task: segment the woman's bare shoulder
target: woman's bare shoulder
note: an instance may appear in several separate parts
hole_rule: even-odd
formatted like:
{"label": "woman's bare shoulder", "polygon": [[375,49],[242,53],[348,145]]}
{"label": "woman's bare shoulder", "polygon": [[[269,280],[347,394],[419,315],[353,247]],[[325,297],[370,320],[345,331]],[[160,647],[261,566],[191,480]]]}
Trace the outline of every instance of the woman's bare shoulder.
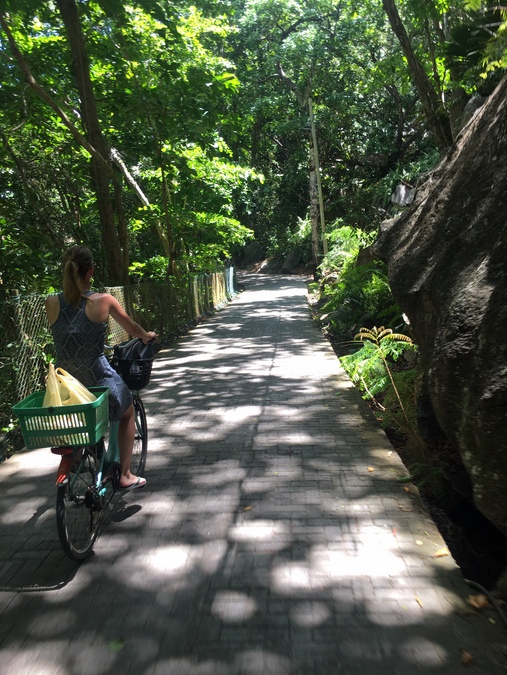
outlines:
{"label": "woman's bare shoulder", "polygon": [[114,308],[117,303],[113,296],[108,293],[101,293],[95,292],[87,297],[87,306],[86,313],[91,320],[98,322],[103,322],[107,321],[110,311]]}
{"label": "woman's bare shoulder", "polygon": [[50,324],[52,325],[57,319],[59,315],[60,307],[60,303],[58,295],[48,295],[45,300],[45,307],[47,316]]}
{"label": "woman's bare shoulder", "polygon": [[50,307],[59,306],[59,299],[58,295],[54,294],[50,294],[52,295],[48,295],[45,299],[45,305],[46,307]]}
{"label": "woman's bare shoulder", "polygon": [[108,293],[94,292],[86,296],[89,301],[95,304],[106,304],[111,302],[112,296]]}

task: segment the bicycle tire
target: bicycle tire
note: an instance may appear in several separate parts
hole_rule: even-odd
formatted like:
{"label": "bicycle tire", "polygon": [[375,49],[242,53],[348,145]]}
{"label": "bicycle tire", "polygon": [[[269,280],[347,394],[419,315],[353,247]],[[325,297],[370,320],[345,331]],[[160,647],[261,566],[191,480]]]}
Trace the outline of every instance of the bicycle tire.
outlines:
{"label": "bicycle tire", "polygon": [[64,483],[58,487],[57,492],[56,515],[58,536],[63,550],[68,557],[76,561],[80,561],[86,558],[91,554],[95,540],[98,534],[100,521],[103,511],[99,500],[95,499],[96,489],[95,483],[98,470],[98,460],[92,448],[88,447],[75,448],[71,469]]}
{"label": "bicycle tire", "polygon": [[136,475],[143,476],[146,463],[148,443],[148,431],[146,414],[144,405],[142,401],[138,396],[134,396],[135,426],[135,434],[132,458],[131,461],[131,471]]}

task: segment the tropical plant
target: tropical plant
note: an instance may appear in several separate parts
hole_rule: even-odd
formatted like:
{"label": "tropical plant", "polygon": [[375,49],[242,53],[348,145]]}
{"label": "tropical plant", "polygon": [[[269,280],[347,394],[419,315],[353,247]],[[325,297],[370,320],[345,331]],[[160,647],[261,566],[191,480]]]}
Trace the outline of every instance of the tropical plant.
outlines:
{"label": "tropical plant", "polygon": [[401,423],[393,416],[402,431],[411,437],[421,449],[424,457],[424,444],[418,433],[413,419],[411,419],[396,383],[392,365],[399,360],[403,353],[407,350],[415,351],[416,347],[409,336],[399,333],[395,333],[390,329],[382,326],[370,329],[363,327],[353,340],[362,343],[362,347],[355,353],[341,358],[341,363],[353,382],[362,390],[364,398],[374,400],[377,395],[389,388],[394,395],[401,417]]}
{"label": "tropical plant", "polygon": [[403,323],[400,310],[392,295],[387,276],[386,265],[378,260],[361,265],[357,265],[357,257],[360,250],[370,244],[376,236],[348,225],[344,225],[338,220],[328,236],[329,250],[321,265],[322,277],[320,284],[319,317],[321,324],[330,337],[341,344],[351,339],[361,326],[373,327],[380,320],[386,325],[394,328]]}

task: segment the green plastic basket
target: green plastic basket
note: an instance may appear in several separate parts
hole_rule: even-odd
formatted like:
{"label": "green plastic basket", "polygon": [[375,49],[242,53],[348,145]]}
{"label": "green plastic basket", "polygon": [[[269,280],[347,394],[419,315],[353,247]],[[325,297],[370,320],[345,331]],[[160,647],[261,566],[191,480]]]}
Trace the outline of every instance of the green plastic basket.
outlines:
{"label": "green plastic basket", "polygon": [[28,449],[58,446],[79,446],[95,444],[107,431],[109,420],[109,387],[90,387],[90,391],[96,395],[97,399],[89,403],[63,406],[47,407],[42,407],[45,391],[37,391],[13,406],[13,410],[18,418],[24,441]]}

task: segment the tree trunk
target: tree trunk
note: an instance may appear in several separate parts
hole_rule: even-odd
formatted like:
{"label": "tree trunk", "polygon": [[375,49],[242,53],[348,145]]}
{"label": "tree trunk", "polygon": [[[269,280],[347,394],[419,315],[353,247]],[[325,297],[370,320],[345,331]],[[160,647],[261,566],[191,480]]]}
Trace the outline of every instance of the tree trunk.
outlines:
{"label": "tree trunk", "polygon": [[413,51],[411,43],[393,0],[383,0],[383,5],[394,33],[399,41],[407,61],[412,78],[420,99],[428,125],[436,140],[439,149],[444,150],[453,143],[449,119],[442,109],[442,104],[431,82],[422,65]]}
{"label": "tree trunk", "polygon": [[[114,193],[115,187],[111,185],[112,169],[108,170],[103,162],[92,154],[91,163],[91,173],[96,195],[102,233],[102,242],[107,261],[110,284],[125,284],[128,277],[129,254],[122,203]],[[81,111],[83,123],[89,142],[109,165],[109,154],[102,134],[98,116],[96,102],[91,81],[85,43],[75,0],[56,0],[66,29],[72,56],[73,70],[81,100]],[[118,213],[118,227],[116,226],[115,207]]]}
{"label": "tree trunk", "polygon": [[[310,128],[309,139],[309,187],[312,254],[313,261],[317,267],[321,261],[319,238],[319,217],[320,213],[319,204],[319,184],[318,184],[316,151],[312,134]],[[277,66],[278,77],[295,95],[301,107],[303,114],[307,112],[310,104],[311,80],[308,84],[306,89],[303,93],[297,86],[285,73],[280,63]],[[313,71],[314,63],[312,65],[311,71]]]}
{"label": "tree trunk", "polygon": [[319,240],[319,210],[318,189],[316,168],[314,151],[313,150],[313,145],[310,140],[310,160],[309,183],[310,209],[311,237],[312,258],[316,267],[321,263]]}

